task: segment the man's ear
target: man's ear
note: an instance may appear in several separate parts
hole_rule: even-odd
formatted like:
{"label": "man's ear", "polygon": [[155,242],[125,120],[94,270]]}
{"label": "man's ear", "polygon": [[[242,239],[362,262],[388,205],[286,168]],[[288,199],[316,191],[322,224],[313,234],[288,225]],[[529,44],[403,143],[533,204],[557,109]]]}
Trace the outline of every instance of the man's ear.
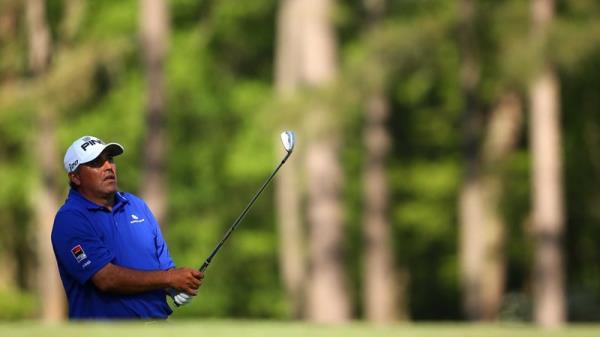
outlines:
{"label": "man's ear", "polygon": [[73,172],[68,173],[69,180],[75,185],[78,186],[82,185],[81,184],[80,176],[78,170]]}

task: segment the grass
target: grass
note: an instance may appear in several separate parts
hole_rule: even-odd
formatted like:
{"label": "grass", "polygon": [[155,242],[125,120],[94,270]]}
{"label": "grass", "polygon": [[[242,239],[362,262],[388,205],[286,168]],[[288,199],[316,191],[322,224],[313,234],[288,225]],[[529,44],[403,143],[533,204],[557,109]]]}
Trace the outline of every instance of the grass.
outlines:
{"label": "grass", "polygon": [[512,324],[483,324],[422,323],[386,326],[379,327],[363,323],[354,323],[340,326],[320,325],[315,324],[263,321],[210,321],[169,320],[170,322],[152,323],[115,322],[83,323],[68,323],[56,325],[47,325],[37,322],[0,323],[0,337],[67,337],[71,336],[84,337],[96,337],[105,336],[109,337],[132,336],[150,337],[167,336],[187,337],[185,336],[254,337],[284,336],[295,337],[404,337],[499,337],[503,336],[518,337],[600,337],[600,325],[571,325],[557,330],[547,331],[530,325]]}

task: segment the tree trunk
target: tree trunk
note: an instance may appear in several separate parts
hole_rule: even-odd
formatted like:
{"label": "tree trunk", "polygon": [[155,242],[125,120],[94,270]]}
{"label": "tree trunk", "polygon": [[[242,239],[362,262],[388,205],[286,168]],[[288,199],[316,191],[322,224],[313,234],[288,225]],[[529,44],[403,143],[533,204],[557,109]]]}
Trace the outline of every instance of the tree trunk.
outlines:
{"label": "tree trunk", "polygon": [[[344,265],[343,248],[343,214],[341,196],[343,176],[338,157],[339,145],[338,133],[332,120],[333,111],[324,107],[316,107],[307,112],[307,130],[311,130],[312,134],[306,142],[306,162],[308,182],[308,207],[310,258],[310,271],[308,287],[308,297],[307,316],[311,321],[335,323],[344,322],[351,318],[351,310]],[[303,5],[303,30],[301,36],[303,40],[303,48],[301,52],[302,65],[301,74],[308,85],[317,88],[323,88],[332,83],[337,71],[336,58],[336,45],[332,22],[333,1],[325,0],[304,0]]]}
{"label": "tree trunk", "polygon": [[[15,289],[17,286],[17,271],[16,254],[14,245],[15,237],[14,232],[19,228],[4,211],[4,215],[0,215],[0,271],[0,292]],[[16,1],[5,1],[0,4],[0,55],[14,54],[15,45],[14,41],[17,39],[18,21],[18,12],[19,8]],[[18,75],[13,63],[10,68],[4,63],[4,68],[0,75],[0,86],[7,84],[10,85]]]}
{"label": "tree trunk", "polygon": [[[17,281],[17,267],[12,249],[8,249],[7,245],[3,244],[0,251],[0,268],[3,268],[4,272],[0,274],[0,292],[6,291],[10,291],[16,289]],[[4,225],[4,223],[1,224]]]}
{"label": "tree trunk", "polygon": [[463,117],[463,143],[462,148],[465,165],[463,179],[459,194],[460,250],[461,281],[463,296],[463,304],[466,316],[472,320],[481,319],[483,285],[480,276],[482,275],[484,242],[480,239],[485,236],[483,226],[484,220],[483,188],[481,178],[481,164],[479,158],[479,148],[483,123],[480,108],[477,102],[477,89],[479,82],[480,70],[475,48],[476,38],[474,27],[476,12],[475,6],[472,0],[462,0],[460,8],[461,14],[460,46],[462,59],[461,63],[461,80],[462,92],[465,102]]}
{"label": "tree trunk", "polygon": [[[532,82],[530,88],[530,103],[531,107],[530,134],[533,165],[532,180],[533,228],[535,247],[533,273],[534,316],[536,323],[549,328],[561,326],[566,320],[563,258],[562,245],[564,226],[564,213],[561,152],[559,84],[558,79],[551,65],[544,60],[544,66],[541,72]],[[546,40],[547,31],[554,15],[554,1],[548,0],[532,0],[533,42],[542,45]]]}
{"label": "tree trunk", "polygon": [[[400,273],[396,270],[392,240],[391,225],[389,217],[389,196],[387,176],[385,168],[386,161],[389,154],[390,138],[385,126],[389,117],[389,106],[383,93],[384,83],[376,83],[367,99],[365,124],[364,128],[365,160],[363,178],[363,192],[364,198],[363,221],[364,258],[363,263],[363,289],[362,293],[366,320],[378,323],[390,323],[397,319],[404,320],[408,319],[406,296],[407,283],[405,279],[407,271],[403,269]],[[386,0],[363,0],[363,6],[366,10],[367,16],[368,30],[380,22],[386,10]]]}
{"label": "tree trunk", "polygon": [[307,147],[308,195],[308,214],[310,230],[309,242],[310,246],[310,269],[308,291],[308,308],[307,316],[311,321],[327,323],[339,323],[348,321],[350,317],[350,301],[345,276],[343,246],[343,214],[341,202],[342,172],[339,164],[337,142],[331,138],[312,142]]}
{"label": "tree trunk", "polygon": [[484,202],[483,225],[485,235],[480,238],[483,243],[483,265],[481,269],[481,311],[480,318],[484,320],[497,320],[501,306],[504,292],[506,263],[504,251],[505,231],[506,225],[501,213],[500,206],[504,192],[503,169],[509,156],[515,148],[522,122],[522,110],[519,97],[514,92],[509,92],[501,96],[497,105],[492,109],[483,145],[482,159],[484,170],[482,178],[482,190]]}
{"label": "tree trunk", "polygon": [[389,323],[399,318],[406,319],[408,315],[404,309],[400,311],[398,303],[406,303],[400,290],[404,288],[395,269],[394,254],[392,243],[391,226],[388,214],[389,202],[389,197],[387,177],[385,170],[385,163],[389,152],[390,138],[385,126],[389,113],[389,108],[383,94],[374,93],[369,100],[366,111],[365,140],[366,157],[364,170],[363,185],[365,203],[363,221],[363,236],[365,241],[363,276],[364,283],[363,298],[365,309],[365,315],[368,320],[378,323]]}
{"label": "tree trunk", "polygon": [[145,138],[143,148],[143,166],[141,194],[151,209],[163,229],[165,228],[165,218],[167,207],[166,196],[167,196],[165,176],[165,152],[167,140],[166,133],[165,82],[163,69],[167,47],[168,23],[167,7],[164,0],[140,0],[141,12],[140,23],[142,50],[142,56],[146,71],[147,90]]}
{"label": "tree trunk", "polygon": [[38,262],[37,275],[41,299],[41,317],[43,321],[50,322],[63,321],[66,317],[66,304],[64,290],[60,278],[50,239],[53,220],[59,205],[57,196],[58,186],[57,180],[58,172],[56,172],[57,162],[61,162],[59,157],[57,157],[55,128],[53,111],[48,106],[42,106],[39,111],[36,141],[36,160],[39,164],[42,176],[41,183],[34,195],[35,198],[33,202],[36,207],[36,221],[38,225]]}
{"label": "tree trunk", "polygon": [[[305,292],[304,285],[305,275],[307,270],[304,255],[304,240],[305,234],[302,227],[302,223],[300,199],[301,192],[297,177],[300,172],[298,165],[301,161],[301,152],[296,150],[295,157],[288,161],[285,170],[281,170],[276,179],[276,202],[279,232],[279,265],[285,290],[290,303],[292,318],[301,319],[303,314]],[[278,94],[283,98],[290,97],[296,92],[302,83],[299,74],[300,66],[299,51],[303,42],[298,38],[301,31],[299,10],[303,2],[296,0],[282,0],[280,4],[278,16],[276,56],[275,83]],[[277,141],[277,151],[281,150],[281,143]]]}
{"label": "tree trunk", "polygon": [[533,222],[535,246],[533,277],[534,288],[535,318],[537,323],[547,327],[554,327],[562,325],[566,318],[562,243],[564,228],[564,220],[562,174],[562,165],[560,152],[559,97],[558,81],[553,72],[548,70],[533,82],[531,89],[531,133],[533,156]]}
{"label": "tree trunk", "polygon": [[[512,91],[502,93],[492,110],[485,111],[477,101],[480,72],[477,51],[478,40],[474,29],[477,18],[477,8],[472,0],[462,0],[462,25],[460,34],[462,58],[462,88],[465,101],[463,151],[466,162],[464,179],[460,196],[461,246],[460,251],[462,287],[465,313],[470,320],[497,320],[502,303],[505,281],[505,270],[506,266],[504,248],[505,223],[500,208],[504,190],[503,169],[508,158],[515,147],[522,121],[522,111],[519,97]],[[488,117],[488,122],[484,123],[484,112]]]}
{"label": "tree trunk", "polygon": [[50,37],[45,16],[45,0],[27,0],[26,5],[26,10],[29,45],[29,68],[35,75],[39,75],[46,71],[51,56],[50,43]]}
{"label": "tree trunk", "polygon": [[[301,308],[308,319],[321,322],[339,322],[349,320],[350,308],[343,264],[342,249],[343,224],[340,194],[342,175],[337,156],[337,137],[322,137],[336,133],[324,126],[331,117],[332,112],[321,106],[306,112],[309,125],[305,143],[306,155],[305,159],[308,179],[309,256],[311,268],[307,276],[302,251],[303,240],[300,211],[300,193],[296,179],[298,170],[292,164],[278,179],[278,200],[280,227],[280,244],[282,248],[281,265],[286,288],[291,299],[295,317],[299,317]],[[279,93],[283,96],[292,95],[300,86],[322,88],[333,80],[336,70],[335,53],[335,41],[331,20],[331,0],[286,0],[281,3],[278,22],[278,42],[276,80]],[[305,290],[307,295],[305,304],[301,296]],[[310,286],[304,287],[305,281]]]}
{"label": "tree trunk", "polygon": [[[33,194],[37,227],[38,279],[39,292],[41,299],[41,317],[43,321],[50,322],[63,321],[66,315],[66,305],[63,288],[60,279],[50,240],[50,235],[55,213],[58,208],[57,192],[58,188],[56,166],[60,159],[56,155],[55,115],[49,102],[42,101],[38,107],[37,124],[37,134],[35,138],[34,153],[40,174],[39,184]],[[50,36],[45,16],[45,0],[26,0],[26,10],[29,44],[29,65],[34,76],[39,77],[43,76],[47,70],[50,58]]]}
{"label": "tree trunk", "polygon": [[[482,305],[482,282],[479,277],[483,274],[482,267],[482,254],[484,242],[480,239],[484,234],[480,224],[483,224],[483,217],[482,188],[480,178],[472,173],[467,173],[462,184],[459,197],[460,226],[460,255],[461,281],[463,296],[463,305],[467,318],[471,320],[478,320],[482,319],[481,314],[483,310]],[[472,162],[470,166],[476,166]],[[468,171],[474,168],[467,168]],[[469,166],[469,162],[465,165]]]}
{"label": "tree trunk", "polygon": [[61,39],[63,44],[71,42],[74,38],[79,29],[83,19],[84,19],[85,9],[86,4],[85,0],[65,0],[64,3],[65,8],[64,9],[64,18],[60,26]]}
{"label": "tree trunk", "polygon": [[0,2],[0,52],[3,58],[9,57],[13,59],[10,63],[3,59],[3,68],[0,74],[0,85],[1,85],[14,80],[19,76],[18,67],[19,58],[7,56],[17,54],[18,44],[19,39],[18,35],[19,23],[19,12],[23,6],[19,0],[8,0]]}
{"label": "tree trunk", "polygon": [[[299,171],[296,156],[296,160],[288,160],[286,170],[281,170],[277,181],[276,200],[278,213],[279,235],[279,265],[282,275],[282,279],[286,293],[291,305],[291,314],[294,319],[301,319],[303,316],[304,298],[305,293],[304,284],[304,279],[306,275],[306,266],[304,245],[304,241],[305,234],[302,227],[302,221],[300,213],[300,190],[297,178]],[[281,144],[277,143],[278,150],[281,148]]]}

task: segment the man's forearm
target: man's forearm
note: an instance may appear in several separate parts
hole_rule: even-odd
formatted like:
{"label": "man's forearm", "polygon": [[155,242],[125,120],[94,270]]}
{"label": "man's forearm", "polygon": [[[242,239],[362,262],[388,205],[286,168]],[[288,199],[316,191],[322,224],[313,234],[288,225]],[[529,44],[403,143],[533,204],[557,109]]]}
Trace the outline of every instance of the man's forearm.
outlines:
{"label": "man's forearm", "polygon": [[140,271],[119,266],[109,263],[96,273],[91,279],[95,286],[101,290],[106,292],[124,294],[133,294],[166,288],[170,287],[170,276],[168,271]]}

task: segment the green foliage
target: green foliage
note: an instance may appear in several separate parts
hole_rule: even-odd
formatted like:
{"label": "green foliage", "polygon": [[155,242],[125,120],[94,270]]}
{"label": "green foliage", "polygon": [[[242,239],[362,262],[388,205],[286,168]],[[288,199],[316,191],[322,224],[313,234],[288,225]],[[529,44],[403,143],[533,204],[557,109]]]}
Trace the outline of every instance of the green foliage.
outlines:
{"label": "green foliage", "polygon": [[35,317],[36,312],[38,305],[38,299],[33,294],[15,290],[4,290],[0,292],[0,321],[10,321],[27,319],[31,319]]}
{"label": "green foliage", "polygon": [[[332,87],[322,89],[304,88],[291,101],[277,98],[273,86],[278,0],[172,0],[168,2],[171,19],[168,54],[165,65],[167,100],[167,139],[168,221],[163,225],[172,256],[179,266],[199,266],[277,163],[282,153],[276,138],[281,127],[298,130],[300,155],[304,139],[318,132],[306,126],[304,110],[322,105],[335,112],[322,130],[337,130],[342,137],[341,155],[345,178],[346,251],[356,313],[361,313],[362,189],[364,106],[369,95],[382,91],[392,111],[387,126],[391,136],[391,151],[387,167],[393,240],[397,264],[408,272],[410,316],[415,319],[461,319],[459,302],[457,192],[462,172],[460,123],[465,102],[460,83],[459,6],[454,1],[387,1],[387,8],[375,22],[361,1],[338,2],[334,15],[338,34],[340,76]],[[127,151],[117,161],[121,190],[139,191],[144,133],[145,80],[138,35],[139,5],[138,1],[84,1],[82,16],[70,34],[65,27],[65,0],[47,1],[53,56],[48,73],[34,79],[28,69],[28,43],[24,20],[24,1],[0,1],[0,15],[12,12],[17,24],[6,18],[0,29],[0,255],[19,257],[15,286],[25,290],[0,294],[0,319],[30,318],[38,306],[31,291],[32,249],[32,203],[30,192],[38,168],[31,148],[37,135],[35,124],[39,107],[49,107],[57,116],[56,180],[65,182],[61,197],[68,191],[62,168],[62,155],[73,139],[88,134],[122,143]],[[478,7],[474,48],[482,67],[477,99],[483,107],[493,106],[500,94],[509,88],[526,97],[529,78],[549,60],[560,70],[567,216],[566,260],[571,320],[597,320],[600,278],[597,262],[600,215],[597,204],[600,197],[599,74],[600,6],[594,1],[558,0],[557,17],[547,41],[531,43],[529,1],[487,1],[475,1]],[[273,186],[268,188],[210,268],[199,296],[188,306],[176,310],[174,317],[240,317],[289,318],[289,307],[280,280]],[[528,233],[530,205],[530,159],[526,130],[519,136],[518,149],[501,169],[505,183],[502,211],[507,224],[507,295],[501,318],[508,320],[529,320],[531,299],[529,279],[532,249]],[[438,327],[421,334],[439,334]],[[305,333],[300,327],[291,334]]]}
{"label": "green foliage", "polygon": [[600,277],[600,268],[588,266],[588,261],[598,260],[598,246],[595,239],[600,235],[600,214],[597,207],[597,202],[600,195],[600,181],[598,160],[600,116],[597,107],[600,101],[596,93],[599,84],[600,65],[598,58],[600,53],[596,51],[584,59],[571,71],[566,73],[563,77],[564,104],[566,108],[563,112],[564,128],[564,156],[569,159],[565,164],[566,193],[569,197],[565,200],[569,218],[569,225],[566,230],[565,248],[568,252],[567,263],[568,279],[572,296],[570,297],[571,309],[570,314],[573,319],[590,320],[600,309],[600,300],[598,288]]}
{"label": "green foliage", "polygon": [[132,37],[137,34],[138,22],[138,3],[134,1],[104,0],[106,1],[87,1],[85,5],[86,6],[85,17],[82,21],[85,23],[81,30],[82,37],[89,38],[99,41],[108,40],[112,40],[116,37],[127,36]]}
{"label": "green foliage", "polygon": [[208,24],[210,24],[211,34],[210,48],[214,53],[219,66],[226,72],[231,72],[232,77],[243,77],[247,76],[269,82],[272,77],[275,29],[276,0],[257,0],[240,2],[235,0],[222,0],[212,2]]}

